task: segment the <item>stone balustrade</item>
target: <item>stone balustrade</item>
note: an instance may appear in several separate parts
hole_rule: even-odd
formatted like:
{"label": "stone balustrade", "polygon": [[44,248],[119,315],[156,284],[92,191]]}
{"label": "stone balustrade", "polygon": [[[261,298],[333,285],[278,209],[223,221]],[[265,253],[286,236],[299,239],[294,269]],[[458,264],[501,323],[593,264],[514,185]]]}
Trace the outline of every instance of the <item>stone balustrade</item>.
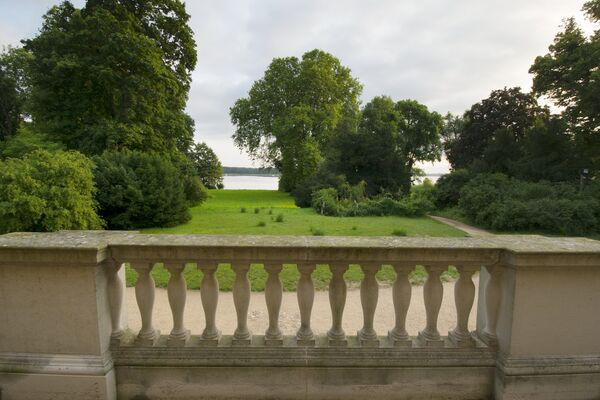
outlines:
{"label": "stone balustrade", "polygon": [[[600,312],[600,241],[534,236],[493,236],[482,238],[379,238],[144,235],[133,232],[60,232],[51,234],[12,234],[0,236],[0,395],[11,399],[68,398],[130,399],[137,398],[365,398],[492,398],[589,399],[600,397]],[[298,271],[297,300],[300,322],[294,336],[284,336],[280,328],[280,311],[283,292],[280,275],[284,264],[293,264]],[[316,335],[310,324],[316,290],[311,276],[317,265],[326,265],[331,274],[328,290],[332,325],[325,335]],[[247,326],[250,297],[249,265],[261,264],[266,272],[264,296],[268,313],[268,328],[263,332],[251,332]],[[199,292],[206,326],[192,328],[202,334],[192,336],[183,315],[188,300],[183,268],[191,262],[203,273]],[[232,291],[237,325],[232,332],[220,332],[217,308],[220,293],[216,273],[220,264],[230,264],[235,276]],[[351,264],[359,265],[363,273],[360,289],[363,323],[350,333],[343,330],[347,290],[344,274]],[[174,326],[169,332],[159,332],[154,325],[155,287],[151,269],[161,262],[170,274],[167,291]],[[438,330],[438,316],[445,291],[439,276],[451,265],[460,273],[454,284],[456,326],[447,333]],[[137,272],[135,298],[141,319],[141,330],[132,333],[126,326],[124,276],[125,263]],[[406,332],[406,316],[412,303],[423,301],[427,322],[419,332]],[[391,265],[396,273],[391,299],[380,297],[376,274],[383,265]],[[375,312],[382,301],[393,304],[395,320],[389,322],[388,332],[374,331]],[[428,275],[421,299],[413,297],[408,275],[418,265],[424,265]],[[476,312],[477,329],[469,331],[469,315]],[[473,277],[478,272],[480,285],[477,305]]]}

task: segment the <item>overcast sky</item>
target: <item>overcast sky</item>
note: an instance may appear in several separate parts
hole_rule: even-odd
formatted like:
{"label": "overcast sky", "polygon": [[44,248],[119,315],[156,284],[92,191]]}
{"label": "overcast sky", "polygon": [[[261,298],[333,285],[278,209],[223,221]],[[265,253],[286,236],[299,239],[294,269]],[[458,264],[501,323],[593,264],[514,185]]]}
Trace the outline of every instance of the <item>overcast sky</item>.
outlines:
{"label": "overcast sky", "polygon": [[[226,166],[253,166],[247,156],[234,147],[231,137],[234,129],[229,120],[228,112],[235,100],[246,95],[253,82],[260,78],[273,57],[300,56],[305,52],[317,48],[330,52],[341,60],[364,85],[363,104],[378,95],[389,95],[395,100],[412,98],[443,114],[447,112],[460,113],[498,88],[520,86],[528,92],[532,78],[527,72],[535,57],[544,54],[558,31],[564,17],[575,16],[581,21],[582,0],[375,0],[369,2],[362,0],[196,0],[186,2],[198,49],[198,63],[195,69],[187,109],[196,122],[196,140],[208,142]],[[43,15],[57,0],[0,0],[0,45],[17,45],[20,39],[34,36],[41,25]],[[443,171],[447,167],[443,163],[426,169],[431,172]],[[85,3],[80,0],[72,2],[78,7]]]}

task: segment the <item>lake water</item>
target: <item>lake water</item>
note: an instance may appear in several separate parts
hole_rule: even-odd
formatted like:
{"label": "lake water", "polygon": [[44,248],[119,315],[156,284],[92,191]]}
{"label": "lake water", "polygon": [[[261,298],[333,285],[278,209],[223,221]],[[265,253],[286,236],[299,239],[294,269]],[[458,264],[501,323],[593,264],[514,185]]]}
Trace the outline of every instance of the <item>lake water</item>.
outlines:
{"label": "lake water", "polygon": [[[254,189],[273,190],[277,190],[279,177],[273,176],[237,175],[224,175],[224,185],[225,189]],[[429,175],[426,177],[434,182],[440,177],[437,175]]]}

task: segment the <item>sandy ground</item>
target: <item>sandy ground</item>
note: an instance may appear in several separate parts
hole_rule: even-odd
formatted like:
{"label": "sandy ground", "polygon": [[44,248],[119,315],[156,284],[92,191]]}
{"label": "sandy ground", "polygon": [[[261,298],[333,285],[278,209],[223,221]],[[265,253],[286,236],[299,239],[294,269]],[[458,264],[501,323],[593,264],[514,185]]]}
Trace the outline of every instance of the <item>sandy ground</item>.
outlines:
{"label": "sandy ground", "polygon": [[[394,312],[391,287],[380,287],[378,304],[375,316],[375,329],[379,335],[385,335],[394,325]],[[343,327],[347,335],[354,335],[362,326],[362,310],[360,302],[360,293],[358,289],[349,289],[343,320]],[[296,292],[284,292],[280,316],[280,328],[285,335],[295,334],[299,326],[299,316]],[[425,312],[422,286],[413,286],[410,306],[407,318],[407,332],[414,336],[425,327]],[[268,315],[263,292],[252,292],[250,302],[248,324],[250,331],[256,334],[263,334],[268,324]],[[225,336],[233,334],[236,326],[236,315],[231,292],[220,292],[217,314],[217,326]],[[331,316],[327,291],[316,291],[312,315],[312,329],[317,334],[324,334],[331,326]],[[441,335],[445,335],[456,326],[456,313],[454,301],[454,282],[444,284],[444,295],[438,321],[438,328]],[[185,324],[192,334],[200,334],[204,327],[204,319],[199,290],[188,291],[185,315]],[[156,289],[153,317],[155,328],[160,329],[161,334],[168,334],[172,327],[172,319],[166,289]],[[136,332],[141,328],[141,321],[135,298],[134,288],[126,288],[129,328]],[[475,310],[477,302],[477,289],[473,309],[470,315],[469,330],[475,329]],[[474,284],[478,287],[478,277],[474,276]]]}

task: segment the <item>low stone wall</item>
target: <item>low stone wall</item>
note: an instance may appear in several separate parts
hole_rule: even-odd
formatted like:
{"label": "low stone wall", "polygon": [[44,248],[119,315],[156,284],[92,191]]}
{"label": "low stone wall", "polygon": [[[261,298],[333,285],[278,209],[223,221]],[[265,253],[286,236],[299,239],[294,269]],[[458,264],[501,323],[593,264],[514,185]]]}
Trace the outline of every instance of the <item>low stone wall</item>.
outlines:
{"label": "low stone wall", "polygon": [[[12,234],[0,236],[0,399],[203,399],[266,399],[403,398],[594,399],[600,397],[600,312],[600,241],[534,236],[491,236],[483,238],[376,238],[141,235],[134,232],[76,232],[43,234]],[[278,325],[282,289],[279,274],[282,264],[297,264],[299,275],[297,301],[302,321],[295,336],[283,336]],[[205,273],[200,289],[206,324],[203,334],[190,336],[183,319],[186,295],[183,266],[193,261]],[[270,320],[266,333],[247,331],[249,288],[247,274],[250,263],[264,264],[268,277],[264,294]],[[329,264],[332,274],[329,290],[332,325],[326,336],[314,335],[310,323],[315,291],[311,276],[316,264]],[[218,263],[231,263],[236,276],[233,294],[238,323],[234,332],[220,332],[216,312],[219,294],[215,273]],[[364,323],[358,333],[342,331],[346,289],[343,274],[350,264],[360,264],[364,274],[360,293]],[[379,299],[375,274],[382,265],[392,265],[398,274],[392,290],[396,321],[389,321],[389,332],[374,332],[373,320]],[[150,272],[156,262],[163,262],[171,274],[167,296],[173,313],[173,330],[161,333],[153,327],[154,284]],[[443,296],[440,274],[451,264],[461,273],[454,285],[457,325],[446,337],[437,330],[437,316]],[[139,332],[128,331],[123,306],[123,263],[129,263],[139,274],[135,292],[143,324]],[[412,302],[424,301],[427,323],[419,333],[407,333],[405,327],[406,312]],[[407,276],[417,263],[426,266],[429,276],[423,290],[423,299],[413,298]],[[480,275],[476,331],[470,333],[466,327],[476,293],[471,277],[477,271]]]}

